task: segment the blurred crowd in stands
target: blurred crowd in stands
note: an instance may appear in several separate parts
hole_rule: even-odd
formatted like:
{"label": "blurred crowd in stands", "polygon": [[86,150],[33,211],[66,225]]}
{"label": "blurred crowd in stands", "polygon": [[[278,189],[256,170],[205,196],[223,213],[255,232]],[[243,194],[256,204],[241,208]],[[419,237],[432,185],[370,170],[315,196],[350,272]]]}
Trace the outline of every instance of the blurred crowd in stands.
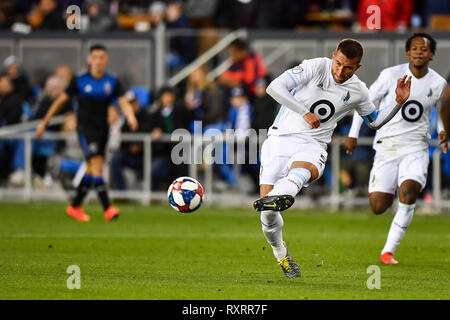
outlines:
{"label": "blurred crowd in stands", "polygon": [[[171,160],[171,150],[174,143],[170,144],[158,140],[164,134],[171,134],[174,130],[182,128],[192,133],[204,133],[211,129],[221,132],[231,128],[247,137],[250,129],[267,129],[274,120],[277,110],[276,102],[268,96],[265,90],[270,80],[262,56],[252,52],[244,40],[238,39],[229,45],[228,49],[231,65],[214,81],[208,78],[206,66],[202,66],[193,71],[185,81],[176,87],[165,86],[154,92],[142,86],[136,86],[128,89],[126,96],[133,106],[139,123],[138,133],[150,133],[154,141],[152,145],[152,185],[154,189],[163,189],[176,177],[189,174],[187,165],[174,165]],[[46,74],[39,83],[32,84],[18,57],[10,56],[4,60],[0,77],[0,122],[2,127],[26,122],[43,118],[54,100],[65,90],[75,71],[67,65],[58,66],[53,72]],[[33,184],[37,187],[48,187],[54,182],[61,182],[63,188],[71,188],[71,184],[83,163],[83,158],[77,139],[67,139],[58,142],[47,140],[33,141],[32,150]],[[128,125],[124,122],[117,106],[112,105],[109,110],[109,123],[111,131],[107,158],[110,164],[110,181],[114,189],[125,190],[131,187],[126,182],[132,180],[142,184],[144,167],[143,162],[143,142],[120,141],[120,133],[130,132]],[[25,148],[24,141],[19,139],[0,139],[0,160],[3,164],[0,170],[0,182],[11,186],[23,186],[25,176]],[[67,103],[59,114],[65,115],[63,124],[49,127],[48,131],[58,131],[69,133],[76,131],[76,100]],[[224,183],[224,188],[237,188],[239,181],[233,165],[225,162],[214,167],[219,179]],[[256,162],[252,165],[243,166],[243,170],[250,175],[252,182],[252,191],[256,191],[259,167]],[[201,121],[201,128],[194,126],[195,121]],[[224,155],[229,147],[224,146]]]}
{"label": "blurred crowd in stands", "polygon": [[391,31],[405,31],[410,28],[430,26],[432,16],[450,14],[450,2],[441,0],[306,0],[299,1],[290,0],[142,0],[0,0],[0,29],[10,29],[20,32],[26,32],[38,30],[66,30],[67,8],[71,5],[76,5],[82,10],[82,31],[91,32],[101,32],[117,30],[133,30],[137,32],[145,32],[159,28],[175,29],[180,28],[225,28],[234,29],[239,28],[262,29],[315,29],[351,30],[355,31],[367,29],[367,21],[374,11],[371,6],[377,5],[381,12],[381,29]]}
{"label": "blurred crowd in stands", "polygon": [[[201,28],[306,29],[365,30],[368,17],[367,8],[375,3],[383,12],[381,23],[382,30],[405,31],[411,28],[430,25],[429,17],[435,13],[450,14],[450,1],[391,0],[332,1],[244,0],[188,0],[184,1],[106,0],[18,0],[0,1],[0,30],[22,32],[29,30],[66,30],[66,8],[70,5],[79,5],[82,15],[82,32],[105,32],[123,30],[146,32],[159,28],[172,29]],[[238,39],[227,48],[231,64],[217,79],[209,79],[207,66],[202,66],[193,71],[186,80],[176,87],[164,87],[154,91],[142,86],[129,87],[126,96],[133,105],[139,124],[138,132],[152,134],[152,190],[164,190],[173,179],[189,173],[188,166],[174,165],[169,157],[172,145],[158,141],[163,134],[169,134],[181,127],[193,133],[205,133],[209,128],[224,132],[228,127],[242,133],[245,139],[248,129],[267,129],[272,123],[278,111],[278,104],[264,91],[274,75],[268,74],[263,58],[251,50],[246,42]],[[0,127],[12,125],[42,118],[58,95],[63,92],[77,70],[73,70],[67,65],[61,65],[37,82],[32,84],[18,57],[10,56],[3,61],[0,76]],[[77,175],[83,167],[83,156],[75,136],[69,134],[67,139],[56,141],[44,140],[34,141],[32,150],[33,184],[36,188],[51,188],[58,184],[61,188],[72,189],[76,183]],[[120,141],[120,133],[131,132],[116,106],[110,106],[109,121],[111,132],[107,158],[111,188],[118,190],[142,188],[144,169],[144,150],[142,142]],[[340,176],[341,190],[365,195],[373,151],[371,147],[360,147],[349,157],[341,149],[341,169]],[[257,193],[259,163],[237,167],[226,163],[214,166],[214,187],[218,190],[232,190]],[[24,183],[25,149],[24,140],[4,139],[0,141],[0,185],[21,187]],[[188,36],[171,37],[169,67],[185,65],[198,57],[197,47]],[[49,127],[50,132],[74,133],[77,127],[76,102],[70,100],[60,113],[64,115],[64,123]],[[319,196],[327,192],[331,185],[331,167],[327,166],[324,177],[305,192]],[[443,159],[443,188],[450,188],[450,155]],[[340,122],[335,134],[343,136],[347,135],[352,115]],[[363,126],[361,136],[372,136],[373,132]],[[246,187],[239,178],[243,176],[249,179]],[[431,194],[430,181],[423,194]],[[194,121],[201,121],[203,128],[194,127]],[[224,158],[229,151],[228,146],[223,146]],[[248,157],[248,153],[236,156]],[[291,67],[301,62],[296,60]]]}
{"label": "blurred crowd in stands", "polygon": [[[265,92],[272,76],[268,73],[262,56],[252,51],[245,40],[237,39],[228,46],[228,54],[232,64],[215,80],[208,78],[206,65],[195,69],[186,80],[176,87],[163,87],[155,92],[143,86],[135,86],[127,89],[126,97],[132,104],[139,124],[138,133],[150,134],[152,138],[152,158],[151,185],[153,190],[164,190],[174,178],[189,174],[189,165],[175,165],[171,158],[171,149],[177,143],[160,141],[163,134],[171,134],[177,129],[185,129],[191,133],[206,134],[212,129],[221,132],[232,128],[236,137],[247,139],[244,155],[236,151],[233,163],[215,164],[213,168],[215,191],[227,191],[258,193],[259,163],[249,163],[248,158],[250,128],[256,133],[271,127],[280,106]],[[11,56],[4,60],[0,77],[0,123],[2,127],[43,118],[54,100],[65,90],[75,71],[67,65],[60,65],[38,83],[31,83],[18,58]],[[56,186],[65,190],[74,188],[83,166],[83,155],[75,134],[77,123],[76,113],[77,105],[73,99],[60,112],[64,117],[63,124],[50,126],[47,131],[69,133],[65,139],[55,141],[49,140],[32,140],[32,154],[33,186],[37,188],[50,189]],[[121,133],[131,133],[117,106],[110,105],[108,119],[110,127],[110,136],[107,155],[109,182],[113,190],[133,190],[142,188],[144,181],[144,147],[141,141],[121,141]],[[357,148],[351,156],[347,156],[341,149],[340,185],[342,193],[347,191],[365,195],[369,173],[374,153],[371,146]],[[0,184],[9,187],[22,187],[25,180],[25,147],[23,139],[0,139]],[[327,166],[323,179],[307,190],[313,198],[328,193],[331,186],[331,167]],[[447,154],[443,161],[443,188],[449,188],[450,158]],[[346,136],[350,127],[352,114],[340,122],[335,135]],[[373,136],[374,132],[363,125],[361,136]],[[222,150],[224,159],[230,151],[230,145],[224,144],[218,150]],[[424,193],[431,195],[431,181]],[[244,165],[236,166],[238,156]],[[201,121],[201,127],[195,126],[195,121]],[[202,164],[199,170],[205,172]],[[293,62],[292,67],[300,63]]]}

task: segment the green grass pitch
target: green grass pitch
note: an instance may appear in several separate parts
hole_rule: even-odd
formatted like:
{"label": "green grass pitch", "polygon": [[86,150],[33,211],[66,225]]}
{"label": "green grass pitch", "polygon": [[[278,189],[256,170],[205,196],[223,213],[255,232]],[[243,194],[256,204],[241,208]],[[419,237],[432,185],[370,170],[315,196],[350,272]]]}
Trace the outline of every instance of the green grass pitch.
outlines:
{"label": "green grass pitch", "polygon": [[[100,206],[91,203],[84,208],[93,218],[88,224],[78,222],[65,215],[65,204],[23,204],[1,203],[0,211],[0,299],[242,299],[428,299],[450,299],[450,215],[416,216],[395,255],[401,265],[391,266],[380,265],[378,261],[393,215],[374,216],[368,212],[342,211],[335,213],[310,210],[289,210],[283,213],[285,223],[284,236],[289,245],[291,254],[302,270],[302,277],[297,279],[285,278],[262,234],[258,215],[253,210],[240,208],[231,209],[203,207],[188,216],[177,213],[167,205],[143,206],[127,204],[119,205],[122,217],[115,223],[104,222]],[[65,282],[70,275],[66,271],[69,265],[79,265],[81,273],[81,289],[69,290]],[[380,266],[381,288],[369,290],[365,283],[371,275],[366,272],[370,265]]]}

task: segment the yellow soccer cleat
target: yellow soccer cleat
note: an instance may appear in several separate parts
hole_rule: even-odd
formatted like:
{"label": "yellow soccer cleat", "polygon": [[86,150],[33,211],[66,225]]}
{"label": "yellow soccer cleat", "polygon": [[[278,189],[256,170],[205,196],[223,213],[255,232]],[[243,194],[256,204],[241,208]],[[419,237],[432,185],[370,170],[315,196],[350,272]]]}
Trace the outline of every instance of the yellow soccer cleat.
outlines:
{"label": "yellow soccer cleat", "polygon": [[288,251],[287,245],[284,241],[283,243],[286,248],[286,255],[283,259],[278,259],[278,262],[286,276],[286,277],[290,278],[294,278],[301,277],[301,274],[299,266],[294,262]]}
{"label": "yellow soccer cleat", "polygon": [[259,199],[254,202],[253,206],[256,211],[270,210],[273,211],[283,211],[291,207],[294,203],[294,197],[293,197],[289,195],[278,195],[274,196],[266,196]]}

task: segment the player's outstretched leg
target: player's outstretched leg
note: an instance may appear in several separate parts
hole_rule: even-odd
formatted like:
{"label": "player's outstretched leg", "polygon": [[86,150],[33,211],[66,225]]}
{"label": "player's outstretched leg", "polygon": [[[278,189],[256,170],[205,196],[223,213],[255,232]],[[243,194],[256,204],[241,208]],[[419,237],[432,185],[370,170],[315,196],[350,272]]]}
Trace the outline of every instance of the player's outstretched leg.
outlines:
{"label": "player's outstretched leg", "polygon": [[308,169],[302,168],[292,168],[287,176],[281,179],[276,182],[273,189],[265,196],[255,201],[253,205],[255,210],[260,211],[266,210],[279,211],[283,211],[291,207],[294,203],[294,199],[305,183],[311,179],[311,173]]}
{"label": "player's outstretched leg", "polygon": [[414,212],[415,204],[404,204],[399,202],[398,208],[390,228],[385,246],[381,253],[380,262],[384,264],[399,264],[393,257],[396,249],[405,235],[406,231],[410,224],[412,220]]}
{"label": "player's outstretched leg", "polygon": [[288,251],[287,246],[282,239],[282,228],[284,224],[282,217],[280,213],[281,212],[265,210],[261,212],[261,218],[262,230],[267,242],[271,245],[274,255],[286,276],[292,278],[301,276],[300,270],[298,266],[293,260]]}

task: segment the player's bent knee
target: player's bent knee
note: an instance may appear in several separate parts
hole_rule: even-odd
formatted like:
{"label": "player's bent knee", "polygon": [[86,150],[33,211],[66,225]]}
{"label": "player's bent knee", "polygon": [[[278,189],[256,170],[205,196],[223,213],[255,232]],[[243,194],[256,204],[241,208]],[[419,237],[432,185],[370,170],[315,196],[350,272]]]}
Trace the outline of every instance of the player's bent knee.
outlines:
{"label": "player's bent knee", "polygon": [[103,174],[103,163],[104,165],[103,157],[97,156],[96,157],[92,157],[89,161],[88,165],[90,169],[91,174],[94,176],[102,176]]}
{"label": "player's bent knee", "polygon": [[417,194],[414,192],[404,192],[404,193],[400,195],[400,202],[406,204],[410,205],[415,203],[417,198]]}
{"label": "player's bent knee", "polygon": [[399,199],[401,203],[408,204],[413,204],[415,203],[417,198],[420,191],[420,188],[417,190],[406,188],[401,188],[399,191]]}
{"label": "player's bent knee", "polygon": [[371,208],[372,212],[376,215],[380,215],[384,213],[387,209],[386,207],[379,205],[375,204],[371,204]]}
{"label": "player's bent knee", "polygon": [[319,171],[317,167],[313,164],[309,162],[303,161],[296,161],[294,162],[293,162],[290,168],[290,170],[294,169],[295,168],[302,168],[307,169],[310,173],[311,175],[309,181],[308,181],[305,183],[311,182],[317,179],[319,175]]}
{"label": "player's bent knee", "polygon": [[389,205],[377,198],[371,198],[370,200],[370,204],[372,212],[376,215],[378,215],[382,214],[389,208],[391,204],[389,204]]}
{"label": "player's bent knee", "polygon": [[406,181],[402,183],[399,189],[399,199],[401,203],[408,204],[414,204],[416,201],[421,189],[421,184],[413,180],[406,180]]}
{"label": "player's bent knee", "polygon": [[392,194],[385,193],[379,192],[373,192],[375,193],[370,193],[369,196],[370,204],[372,212],[377,215],[383,214],[392,204],[394,199],[394,195]]}
{"label": "player's bent knee", "polygon": [[319,171],[318,170],[314,165],[312,170],[310,170],[311,174],[310,182],[311,180],[311,182],[317,179],[319,175]]}

